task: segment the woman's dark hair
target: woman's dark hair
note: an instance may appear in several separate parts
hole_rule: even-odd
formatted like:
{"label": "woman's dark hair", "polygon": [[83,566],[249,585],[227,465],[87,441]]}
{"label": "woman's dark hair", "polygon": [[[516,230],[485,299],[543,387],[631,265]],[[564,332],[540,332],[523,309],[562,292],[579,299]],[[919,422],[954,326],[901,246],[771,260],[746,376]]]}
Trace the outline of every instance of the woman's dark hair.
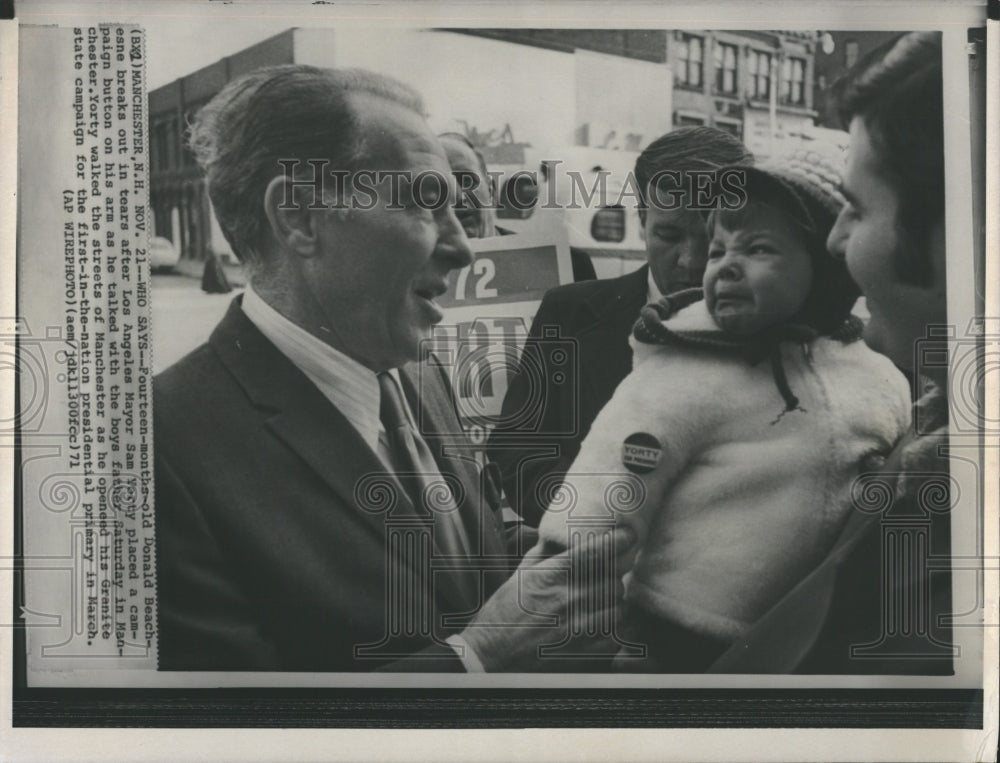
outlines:
{"label": "woman's dark hair", "polygon": [[944,219],[944,180],[942,50],[940,32],[906,34],[888,41],[866,55],[833,86],[833,94],[845,127],[856,117],[864,124],[886,176],[899,198],[897,228],[904,245],[897,248],[895,267],[901,280],[925,287],[933,281],[933,270],[928,243],[932,228]]}

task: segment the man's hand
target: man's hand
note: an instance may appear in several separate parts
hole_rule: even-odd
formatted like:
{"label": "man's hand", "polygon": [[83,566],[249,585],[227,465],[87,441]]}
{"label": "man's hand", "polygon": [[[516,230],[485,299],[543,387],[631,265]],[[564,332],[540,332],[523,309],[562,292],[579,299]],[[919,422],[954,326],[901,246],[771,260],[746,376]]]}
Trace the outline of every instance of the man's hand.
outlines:
{"label": "man's hand", "polygon": [[620,527],[609,531],[596,533],[572,548],[555,553],[539,544],[530,550],[509,580],[486,602],[474,621],[462,632],[461,637],[473,649],[487,671],[563,671],[571,660],[611,658],[623,644],[615,636],[623,591],[622,576],[631,568],[635,555],[635,535],[629,528]]}

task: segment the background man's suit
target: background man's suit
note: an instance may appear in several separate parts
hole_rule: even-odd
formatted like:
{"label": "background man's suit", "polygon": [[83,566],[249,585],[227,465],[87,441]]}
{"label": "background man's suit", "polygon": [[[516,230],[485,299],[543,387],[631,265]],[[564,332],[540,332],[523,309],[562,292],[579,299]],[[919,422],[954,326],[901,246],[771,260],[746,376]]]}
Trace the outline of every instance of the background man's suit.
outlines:
{"label": "background man's suit", "polygon": [[[245,316],[236,300],[207,343],[154,380],[160,669],[351,671],[381,668],[392,659],[355,660],[354,646],[381,641],[386,631],[386,512],[362,510],[355,492],[362,475],[388,471],[350,423],[289,360],[274,347]],[[460,432],[450,389],[441,369],[426,364],[399,369],[404,393],[443,476],[461,484],[459,510],[469,536],[487,556],[504,557],[502,529],[493,504],[485,501],[478,467],[460,454],[442,455],[440,433]],[[463,596],[448,574],[435,575],[434,602],[439,613],[472,612],[508,577],[503,562],[482,575],[479,601]],[[417,637],[404,650],[439,656],[437,660],[411,660],[410,669],[461,670],[450,648]],[[413,510],[404,493],[399,498],[402,515]]]}
{"label": "background man's suit", "polygon": [[[588,281],[557,287],[546,294],[533,321],[516,376],[512,381],[503,404],[504,419],[520,411],[532,411],[516,423],[495,429],[490,442],[490,457],[502,470],[504,489],[514,509],[529,523],[537,526],[547,502],[536,491],[552,494],[556,485],[548,479],[556,480],[568,471],[593,420],[631,369],[632,353],[627,341],[640,310],[647,300],[649,265],[619,278]],[[576,370],[560,358],[559,351],[567,346],[566,339],[575,346]],[[532,454],[540,447],[558,447],[558,454],[538,458]],[[558,341],[542,336],[545,327],[559,327]],[[538,377],[530,368],[543,369],[541,390],[536,387]]]}

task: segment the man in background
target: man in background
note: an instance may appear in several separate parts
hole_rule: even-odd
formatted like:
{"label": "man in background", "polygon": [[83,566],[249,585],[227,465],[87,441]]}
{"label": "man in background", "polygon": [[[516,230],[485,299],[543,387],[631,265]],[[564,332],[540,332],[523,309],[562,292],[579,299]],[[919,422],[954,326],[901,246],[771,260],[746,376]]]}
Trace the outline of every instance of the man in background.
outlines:
{"label": "man in background", "polygon": [[631,368],[631,350],[627,341],[642,306],[680,289],[700,285],[707,258],[708,240],[703,213],[694,209],[688,194],[679,208],[669,210],[667,203],[650,203],[650,193],[665,202],[678,176],[665,173],[679,173],[682,187],[691,172],[710,171],[729,165],[752,163],[752,154],[739,140],[724,131],[707,127],[686,127],[672,131],[652,142],[637,158],[634,172],[647,263],[634,272],[618,278],[559,286],[546,294],[534,319],[518,370],[505,397],[501,422],[490,440],[490,456],[502,469],[504,489],[513,509],[528,523],[536,526],[580,448],[593,420]]}
{"label": "man in background", "polygon": [[487,167],[484,157],[465,136],[454,132],[446,132],[437,136],[446,153],[450,167],[457,180],[459,203],[455,205],[455,213],[469,239],[490,237],[500,234],[496,225],[496,193],[488,173]]}
{"label": "man in background", "polygon": [[[510,235],[515,233],[496,224],[497,192],[494,181],[488,174],[487,165],[481,152],[462,133],[446,132],[438,137],[447,154],[452,171],[455,173],[459,190],[455,213],[469,238],[484,238],[496,235]],[[570,251],[573,278],[574,282],[596,279],[596,273],[587,252],[571,246]]]}

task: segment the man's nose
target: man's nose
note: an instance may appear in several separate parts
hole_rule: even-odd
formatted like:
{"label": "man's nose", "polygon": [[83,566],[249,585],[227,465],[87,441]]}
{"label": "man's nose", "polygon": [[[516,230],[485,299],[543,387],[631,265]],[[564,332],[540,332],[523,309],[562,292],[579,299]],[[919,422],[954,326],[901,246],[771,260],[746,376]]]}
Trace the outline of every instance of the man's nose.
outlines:
{"label": "man's nose", "polygon": [[846,208],[841,211],[836,220],[834,225],[829,234],[826,242],[826,246],[831,256],[837,259],[844,259],[846,255],[847,229],[845,221]]}
{"label": "man's nose", "polygon": [[439,238],[438,245],[435,251],[435,256],[445,261],[451,269],[458,269],[471,264],[473,257],[468,238],[464,229],[450,205],[443,209],[439,219]]}
{"label": "man's nose", "polygon": [[707,251],[703,252],[696,247],[692,246],[683,247],[679,254],[677,262],[678,266],[693,271],[703,269],[707,259]]}

